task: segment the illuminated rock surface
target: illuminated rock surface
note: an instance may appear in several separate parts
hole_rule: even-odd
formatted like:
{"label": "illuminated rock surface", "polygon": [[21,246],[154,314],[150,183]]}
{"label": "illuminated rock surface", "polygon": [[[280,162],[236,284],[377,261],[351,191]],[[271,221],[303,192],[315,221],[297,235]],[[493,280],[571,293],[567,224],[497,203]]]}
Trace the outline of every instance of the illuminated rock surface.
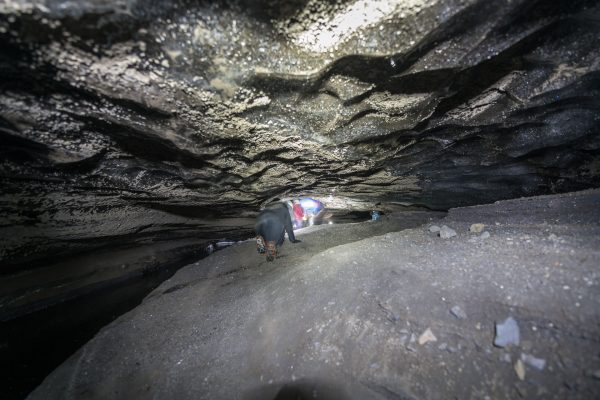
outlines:
{"label": "illuminated rock surface", "polygon": [[[233,246],[184,268],[147,297],[141,305],[108,326],[45,380],[30,399],[176,398],[181,399],[309,399],[359,399],[531,398],[539,395],[547,399],[596,399],[600,391],[600,381],[592,376],[598,367],[597,349],[600,332],[598,266],[600,262],[600,191],[587,192],[513,200],[491,205],[451,210],[443,223],[456,228],[458,236],[445,240],[427,230],[427,225],[334,246],[367,233],[374,234],[400,222],[394,216],[355,225],[324,225],[298,236],[304,241],[296,246],[286,242],[280,258],[271,264],[256,252],[254,242]],[[501,348],[494,346],[494,325],[511,315],[520,328],[520,344]],[[542,369],[522,364],[526,379],[520,380],[512,365],[526,353],[546,362]],[[490,238],[473,245],[468,227],[477,221],[489,226]],[[416,339],[429,327],[437,340],[420,345]],[[449,312],[456,303],[466,311],[466,319],[458,319]],[[276,397],[281,389],[290,397]]]}
{"label": "illuminated rock surface", "polygon": [[252,233],[253,217],[262,205],[275,199],[310,194],[335,209],[396,211],[409,204],[439,210],[518,197],[568,192],[600,186],[600,6],[598,0],[385,0],[198,1],[82,0],[3,0],[0,7],[0,321],[12,319],[158,269],[181,266],[203,255],[210,241],[247,239]]}
{"label": "illuminated rock surface", "polygon": [[500,199],[598,187],[600,29],[596,19],[600,9],[596,1],[349,1],[243,1],[231,2],[47,1],[9,0],[0,4],[0,132],[2,143],[0,211],[3,217],[0,252],[3,274],[42,268],[71,256],[107,248],[134,249],[142,244],[178,240],[173,250],[182,257],[191,254],[189,242],[249,233],[252,220],[239,220],[240,212],[252,217],[261,204],[276,197],[311,194],[342,207],[368,209],[374,205],[415,204],[437,209],[491,202]]}

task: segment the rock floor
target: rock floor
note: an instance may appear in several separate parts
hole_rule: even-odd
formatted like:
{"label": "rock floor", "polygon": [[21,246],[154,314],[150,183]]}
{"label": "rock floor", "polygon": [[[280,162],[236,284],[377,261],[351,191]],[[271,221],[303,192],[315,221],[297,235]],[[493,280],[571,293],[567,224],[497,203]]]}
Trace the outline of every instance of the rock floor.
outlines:
{"label": "rock floor", "polygon": [[[270,264],[256,252],[252,241],[233,246],[184,268],[149,295],[140,306],[111,323],[54,372],[30,395],[31,399],[159,398],[194,399],[478,399],[553,398],[588,399],[600,397],[600,190],[501,201],[495,204],[450,210],[443,220],[439,214],[413,213],[391,215],[378,222],[313,227],[299,232],[300,244],[284,243],[280,258]],[[510,317],[516,322],[519,342],[495,347],[496,326]],[[450,227],[456,235],[443,240],[431,225]],[[485,224],[480,233],[470,232],[471,224]]]}

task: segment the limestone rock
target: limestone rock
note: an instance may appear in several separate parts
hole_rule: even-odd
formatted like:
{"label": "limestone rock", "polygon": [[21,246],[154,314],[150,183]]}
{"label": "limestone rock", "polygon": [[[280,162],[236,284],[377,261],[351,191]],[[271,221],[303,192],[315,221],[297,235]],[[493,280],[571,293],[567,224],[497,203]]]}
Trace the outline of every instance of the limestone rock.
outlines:
{"label": "limestone rock", "polygon": [[456,231],[449,227],[445,225],[443,225],[440,229],[439,233],[439,237],[440,237],[443,239],[447,239],[453,237],[457,235]]}
{"label": "limestone rock", "polygon": [[514,367],[514,369],[518,377],[521,381],[525,379],[525,368],[523,363],[520,358],[515,364]]}
{"label": "limestone rock", "polygon": [[467,315],[463,309],[456,305],[450,309],[450,313],[459,319],[466,319],[467,317]]}
{"label": "limestone rock", "polygon": [[480,233],[485,229],[485,225],[481,223],[475,223],[470,226],[469,231],[475,233]]}
{"label": "limestone rock", "polygon": [[526,364],[540,371],[542,371],[546,365],[546,361],[544,359],[540,358],[524,353],[522,353],[520,359]]}
{"label": "limestone rock", "polygon": [[512,344],[515,345],[519,345],[520,341],[520,333],[518,325],[515,319],[509,316],[506,320],[501,323],[495,323],[496,335],[494,341],[494,345],[498,347],[505,347]]}
{"label": "limestone rock", "polygon": [[437,341],[437,339],[429,327],[419,336],[418,341],[419,345],[423,345],[429,342],[433,342]]}

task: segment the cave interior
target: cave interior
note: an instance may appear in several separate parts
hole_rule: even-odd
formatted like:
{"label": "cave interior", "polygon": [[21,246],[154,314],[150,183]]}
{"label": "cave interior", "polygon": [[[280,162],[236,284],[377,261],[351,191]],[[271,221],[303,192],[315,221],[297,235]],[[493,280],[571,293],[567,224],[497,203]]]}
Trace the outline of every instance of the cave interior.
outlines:
{"label": "cave interior", "polygon": [[[40,384],[43,378],[114,318],[139,304],[146,295],[178,269],[209,255],[214,249],[252,238],[259,209],[274,201],[305,197],[318,199],[343,222],[366,220],[373,209],[385,215],[419,211],[443,215],[449,210],[526,197],[564,194],[600,187],[600,2],[588,0],[312,0],[158,1],[117,0],[4,0],[0,6],[0,262],[0,319],[5,327],[0,350],[6,353],[4,368],[17,365],[8,390],[19,399]],[[69,341],[68,350],[45,356],[51,342]],[[23,370],[40,368],[30,379]]]}

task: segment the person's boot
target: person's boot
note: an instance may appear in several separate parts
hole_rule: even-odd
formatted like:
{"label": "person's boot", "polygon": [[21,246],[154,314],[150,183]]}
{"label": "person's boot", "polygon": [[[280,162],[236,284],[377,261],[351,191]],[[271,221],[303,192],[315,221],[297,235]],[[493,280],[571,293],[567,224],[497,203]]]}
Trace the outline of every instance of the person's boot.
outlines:
{"label": "person's boot", "polygon": [[266,255],[267,261],[274,261],[277,256],[277,246],[275,241],[270,241],[266,243]]}

